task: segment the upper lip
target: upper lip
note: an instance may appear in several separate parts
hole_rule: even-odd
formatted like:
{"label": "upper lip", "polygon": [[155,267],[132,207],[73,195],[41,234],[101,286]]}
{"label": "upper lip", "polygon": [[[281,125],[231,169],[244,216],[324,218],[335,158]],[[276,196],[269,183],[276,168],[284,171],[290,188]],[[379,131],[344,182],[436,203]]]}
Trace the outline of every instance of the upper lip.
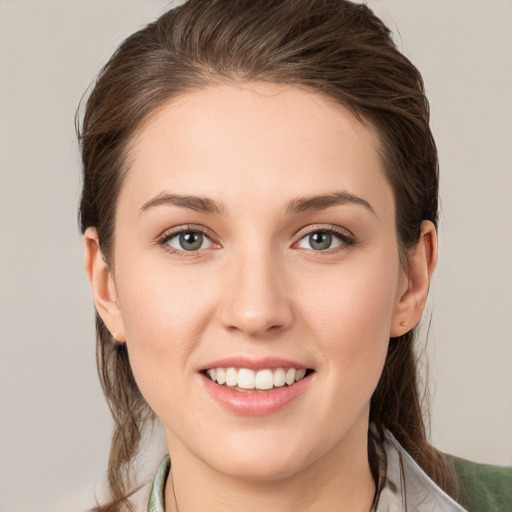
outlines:
{"label": "upper lip", "polygon": [[265,369],[283,368],[308,369],[308,366],[293,360],[277,357],[250,358],[246,356],[233,356],[230,357],[219,359],[209,362],[201,367],[199,371],[215,368],[227,368],[231,367],[238,368],[245,368],[254,370]]}

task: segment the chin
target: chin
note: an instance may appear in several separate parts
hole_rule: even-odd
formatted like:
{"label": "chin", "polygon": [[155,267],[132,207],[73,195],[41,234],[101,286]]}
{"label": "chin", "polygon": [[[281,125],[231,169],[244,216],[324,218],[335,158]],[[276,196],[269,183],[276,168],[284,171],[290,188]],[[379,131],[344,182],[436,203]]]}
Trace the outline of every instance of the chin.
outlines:
{"label": "chin", "polygon": [[211,468],[220,473],[233,478],[255,482],[276,482],[292,477],[305,469],[328,452],[330,446],[310,446],[306,432],[294,438],[290,434],[290,428],[283,432],[277,432],[265,431],[256,433],[230,433],[227,438],[218,442],[219,449],[209,453],[203,452],[203,459]]}
{"label": "chin", "polygon": [[296,456],[283,456],[274,449],[273,453],[261,452],[257,454],[241,457],[237,454],[231,457],[227,456],[223,457],[218,463],[214,469],[227,476],[241,480],[252,482],[257,482],[268,483],[281,481],[291,477],[301,472],[304,468],[308,466],[307,462]]}

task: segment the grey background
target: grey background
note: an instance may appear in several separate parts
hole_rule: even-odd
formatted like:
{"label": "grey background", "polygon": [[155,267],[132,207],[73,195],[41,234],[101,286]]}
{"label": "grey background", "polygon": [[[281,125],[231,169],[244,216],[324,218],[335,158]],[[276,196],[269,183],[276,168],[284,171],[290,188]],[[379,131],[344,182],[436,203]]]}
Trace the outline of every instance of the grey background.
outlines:
{"label": "grey background", "polygon": [[[73,121],[74,111],[83,92],[113,50],[128,34],[163,11],[168,2],[157,0],[0,0],[0,512],[54,512],[85,509],[93,504],[93,488],[101,492],[109,446],[110,418],[98,384],[95,370],[93,309],[82,266],[82,246],[76,223],[76,205],[79,195],[79,168]],[[427,348],[432,393],[432,439],[442,450],[483,462],[512,464],[512,74],[512,3],[508,0],[394,0],[374,0],[369,3],[397,33],[398,44],[423,72],[432,108],[432,123],[439,147],[442,176],[442,222],[440,232],[440,263],[431,296],[432,321]],[[149,473],[162,448],[155,447],[140,464]]]}

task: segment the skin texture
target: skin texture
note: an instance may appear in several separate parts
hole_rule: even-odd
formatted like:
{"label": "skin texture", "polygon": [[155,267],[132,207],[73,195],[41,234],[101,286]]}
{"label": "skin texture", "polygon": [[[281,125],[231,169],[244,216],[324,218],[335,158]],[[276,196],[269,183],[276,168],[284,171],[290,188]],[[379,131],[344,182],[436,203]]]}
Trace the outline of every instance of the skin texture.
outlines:
{"label": "skin texture", "polygon": [[[169,102],[146,121],[132,143],[127,175],[117,203],[113,268],[107,268],[100,254],[95,229],[86,231],[86,265],[98,312],[119,341],[127,342],[134,375],[144,397],[163,423],[173,466],[174,489],[181,510],[280,510],[369,510],[375,490],[367,459],[368,403],[380,377],[390,336],[397,336],[414,327],[421,317],[436,259],[435,227],[424,221],[418,246],[410,250],[408,271],[401,268],[396,237],[393,193],[384,174],[376,131],[354,118],[347,110],[320,96],[294,87],[265,84],[215,85],[186,94]],[[225,409],[206,392],[201,369],[217,359],[240,356],[252,358],[275,357],[290,359],[314,371],[297,398],[273,414],[247,417]],[[215,211],[197,211],[197,201],[184,207],[161,200],[167,194],[207,198],[215,202]],[[181,230],[204,231],[204,243],[195,251],[180,250],[178,237],[168,238]],[[338,192],[352,200],[297,211],[298,198],[330,196]],[[308,235],[333,228],[343,234],[326,250],[313,249]],[[167,509],[173,510],[173,492],[170,482],[166,490]]]}

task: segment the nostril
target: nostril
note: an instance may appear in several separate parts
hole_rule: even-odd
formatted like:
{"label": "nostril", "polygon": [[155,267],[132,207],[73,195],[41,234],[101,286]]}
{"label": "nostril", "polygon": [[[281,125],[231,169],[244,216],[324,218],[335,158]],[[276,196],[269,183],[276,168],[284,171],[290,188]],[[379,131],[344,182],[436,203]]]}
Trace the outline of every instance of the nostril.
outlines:
{"label": "nostril", "polygon": [[267,263],[269,268],[263,268],[263,265],[267,265],[266,260],[261,258],[253,261],[245,261],[244,265],[234,265],[233,276],[226,276],[226,283],[230,283],[224,291],[224,297],[219,305],[219,317],[221,324],[231,332],[240,331],[252,337],[258,337],[272,334],[276,334],[291,324],[293,320],[293,315],[291,309],[291,303],[284,291],[286,288],[277,284],[272,271],[272,262]]}

